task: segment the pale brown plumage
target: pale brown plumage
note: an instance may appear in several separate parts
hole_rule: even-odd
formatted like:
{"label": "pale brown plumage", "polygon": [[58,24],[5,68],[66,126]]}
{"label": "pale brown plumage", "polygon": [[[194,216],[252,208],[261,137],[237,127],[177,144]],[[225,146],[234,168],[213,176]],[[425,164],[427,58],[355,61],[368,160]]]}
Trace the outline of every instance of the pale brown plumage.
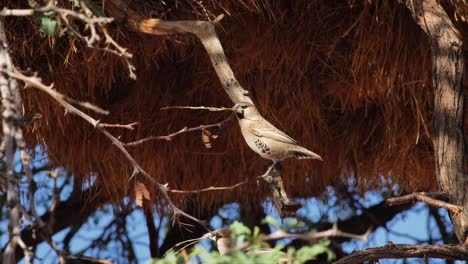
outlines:
{"label": "pale brown plumage", "polygon": [[267,175],[270,171],[278,162],[290,157],[295,157],[299,159],[315,159],[322,160],[322,158],[317,154],[301,146],[292,138],[277,128],[261,116],[260,114],[253,104],[249,103],[240,103],[235,105],[236,115],[238,119],[242,134],[249,147],[263,158],[271,160],[273,164],[263,176]]}
{"label": "pale brown plumage", "polygon": [[230,253],[233,249],[232,247],[232,243],[231,234],[232,234],[231,230],[230,230],[226,228],[221,228],[207,234],[205,236],[210,239],[214,241],[215,241],[217,249],[221,255],[225,255]]}

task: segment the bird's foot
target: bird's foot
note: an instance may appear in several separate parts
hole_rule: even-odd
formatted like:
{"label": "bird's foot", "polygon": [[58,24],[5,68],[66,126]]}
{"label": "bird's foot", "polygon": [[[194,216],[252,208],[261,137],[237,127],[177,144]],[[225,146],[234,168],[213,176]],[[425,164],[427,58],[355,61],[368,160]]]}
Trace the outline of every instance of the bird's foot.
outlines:
{"label": "bird's foot", "polygon": [[269,175],[269,171],[268,171],[264,174],[256,177],[257,179],[257,183],[259,179],[260,180],[263,179]]}
{"label": "bird's foot", "polygon": [[276,165],[280,163],[277,162],[273,162],[272,165],[269,166],[267,170],[263,175],[257,176],[257,185],[259,182],[259,180],[263,179],[268,176],[271,172],[273,168],[275,168]]}

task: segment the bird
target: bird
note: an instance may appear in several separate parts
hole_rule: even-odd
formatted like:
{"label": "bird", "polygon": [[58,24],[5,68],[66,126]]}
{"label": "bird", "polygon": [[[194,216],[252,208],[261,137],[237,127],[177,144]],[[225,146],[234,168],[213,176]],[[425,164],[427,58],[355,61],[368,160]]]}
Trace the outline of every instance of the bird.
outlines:
{"label": "bird", "polygon": [[172,251],[176,254],[188,247],[201,241],[204,239],[209,239],[215,242],[217,248],[221,255],[225,255],[229,254],[234,250],[231,236],[232,232],[229,228],[222,228],[207,232],[203,236],[192,239],[185,240],[178,243],[167,252]]}
{"label": "bird", "polygon": [[234,244],[233,239],[235,240],[235,233],[233,237],[232,231],[228,228],[220,228],[208,233],[203,236],[203,238],[208,238],[216,243],[216,247],[221,255],[229,255],[235,251],[239,250],[245,253],[250,252],[254,253],[258,256],[262,254],[266,254],[271,253],[278,254],[282,257],[278,259],[280,264],[285,263],[290,263],[290,259],[288,258],[286,253],[279,251],[275,251],[274,249],[266,247],[251,246],[246,240],[241,246],[236,247],[235,242]]}
{"label": "bird", "polygon": [[204,235],[203,237],[209,238],[209,239],[214,241],[218,250],[221,256],[222,255],[226,255],[233,251],[232,234],[231,230],[227,228],[221,228],[216,230],[215,230]]}
{"label": "bird", "polygon": [[236,104],[233,108],[241,129],[242,134],[248,146],[255,152],[265,159],[271,160],[272,164],[268,169],[266,173],[258,177],[260,178],[267,176],[277,163],[287,158],[292,157],[299,159],[315,159],[323,161],[321,156],[299,145],[296,140],[289,136],[273,125],[260,115],[260,113],[252,103],[244,102]]}

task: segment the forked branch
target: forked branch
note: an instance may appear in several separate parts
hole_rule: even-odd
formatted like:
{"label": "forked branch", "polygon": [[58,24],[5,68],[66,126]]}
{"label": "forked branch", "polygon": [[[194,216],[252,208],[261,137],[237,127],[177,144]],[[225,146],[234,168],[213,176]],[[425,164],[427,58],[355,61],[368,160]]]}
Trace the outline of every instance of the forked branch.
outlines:
{"label": "forked branch", "polygon": [[149,141],[156,140],[161,140],[172,141],[173,138],[181,134],[187,133],[188,132],[199,131],[203,131],[212,128],[217,128],[221,129],[225,123],[231,120],[233,116],[234,115],[230,115],[229,117],[225,119],[218,123],[206,125],[200,125],[196,127],[190,127],[192,128],[185,127],[180,130],[175,132],[168,135],[160,136],[153,136],[145,138],[132,142],[127,143],[123,143],[124,146],[130,147],[137,146]]}
{"label": "forked branch", "polygon": [[440,199],[447,199],[447,193],[443,192],[432,193],[420,192],[417,192],[410,194],[399,197],[390,198],[385,201],[390,206],[402,204],[411,203],[417,201],[423,202],[428,204],[432,206],[446,209],[455,214],[463,211],[463,207],[457,206],[441,200]]}

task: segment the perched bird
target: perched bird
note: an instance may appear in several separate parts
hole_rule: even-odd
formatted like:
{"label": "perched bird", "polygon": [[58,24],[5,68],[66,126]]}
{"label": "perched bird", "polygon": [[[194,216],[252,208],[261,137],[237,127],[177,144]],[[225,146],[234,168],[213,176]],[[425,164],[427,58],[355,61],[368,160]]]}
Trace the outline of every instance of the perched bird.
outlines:
{"label": "perched bird", "polygon": [[232,239],[233,239],[231,230],[227,228],[222,228],[213,231],[204,235],[203,238],[208,238],[214,241],[218,250],[221,255],[230,255],[234,250],[239,250],[245,253],[253,251],[257,256],[263,254],[273,253],[274,254],[279,254],[281,257],[277,263],[281,264],[284,263],[291,263],[289,258],[287,258],[287,254],[283,252],[278,252],[271,248],[265,247],[261,247],[255,246],[251,247],[249,243],[246,241],[240,246],[236,248],[234,243]]}
{"label": "perched bird", "polygon": [[315,159],[322,160],[322,158],[317,154],[303,147],[299,146],[295,140],[277,128],[261,116],[260,114],[254,105],[250,103],[239,103],[234,106],[236,116],[238,119],[242,134],[249,147],[263,158],[271,160],[274,163],[270,166],[265,174],[258,177],[263,177],[269,174],[271,170],[278,162],[290,157],[294,157],[298,159]]}
{"label": "perched bird", "polygon": [[230,230],[226,228],[222,228],[213,231],[204,235],[203,237],[205,237],[215,241],[216,245],[217,248],[220,254],[220,255],[224,255],[229,254],[232,250],[233,252],[233,246],[231,236],[231,230]]}

